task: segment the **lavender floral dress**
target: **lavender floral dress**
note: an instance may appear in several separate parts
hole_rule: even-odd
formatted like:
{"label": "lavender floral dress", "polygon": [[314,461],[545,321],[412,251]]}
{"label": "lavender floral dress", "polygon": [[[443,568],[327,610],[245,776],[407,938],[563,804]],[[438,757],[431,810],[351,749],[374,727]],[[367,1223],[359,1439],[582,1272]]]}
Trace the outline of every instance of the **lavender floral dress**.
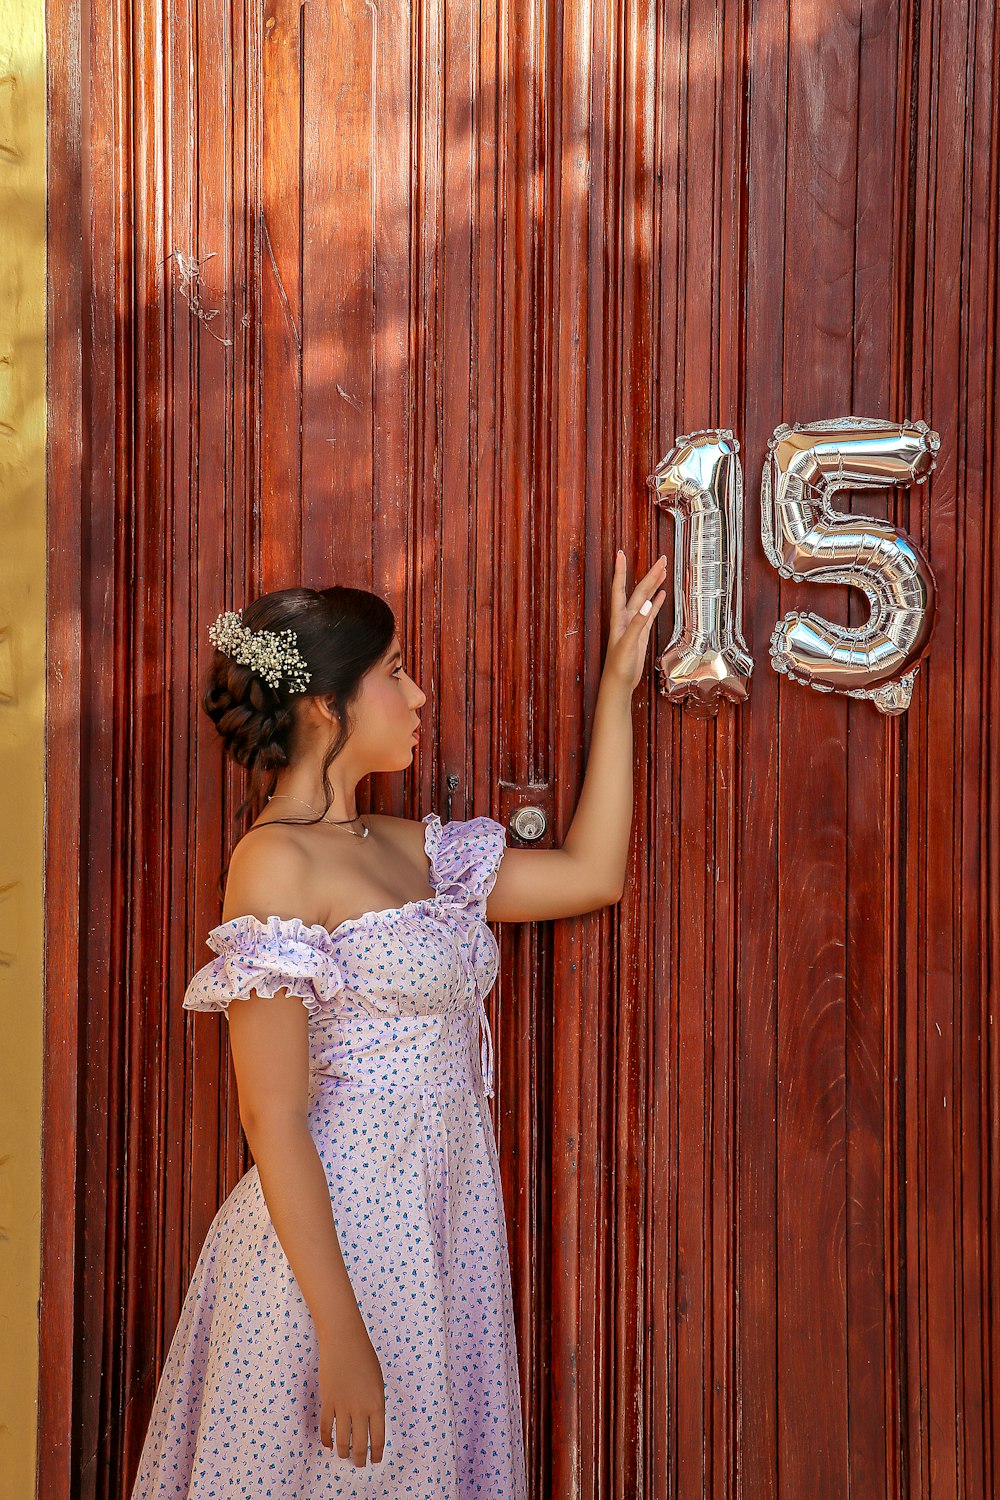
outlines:
{"label": "lavender floral dress", "polygon": [[294,918],[240,916],[211,930],[207,943],[219,956],[195,974],[182,1001],[185,1010],[227,1013],[233,999],[288,989],[308,1010],[311,1070],[308,1123],[325,1169],[339,1241],[361,1313],[383,1369],[386,1403],[386,1441],[382,1463],[361,1468],[321,1444],[318,1343],[312,1318],[269,1217],[256,1165],[242,1177],[218,1211],[199,1256],[162,1372],[131,1500],[317,1500],[370,1495],[398,1500],[527,1500],[510,1270],[497,1151],[486,1097],[493,1094],[493,1047],[483,1000],[498,976],[498,948],[484,911],[505,847],[504,825],[484,816],[444,824],[433,812],[422,821],[433,896],[347,920],[332,931]]}

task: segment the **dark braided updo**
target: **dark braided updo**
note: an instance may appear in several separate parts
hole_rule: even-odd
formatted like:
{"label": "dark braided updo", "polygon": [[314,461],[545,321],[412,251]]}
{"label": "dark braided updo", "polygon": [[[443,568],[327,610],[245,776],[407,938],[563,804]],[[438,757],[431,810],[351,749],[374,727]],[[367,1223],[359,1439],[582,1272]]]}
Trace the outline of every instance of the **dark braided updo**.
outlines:
{"label": "dark braided updo", "polygon": [[[339,719],[338,731],[324,758],[322,769],[326,803],[315,819],[284,818],[277,822],[319,822],[328,812],[334,796],[326,772],[350,735],[349,707],[360,693],[363,676],[386,655],[396,632],[395,617],[383,598],[366,590],[336,585],[321,590],[295,586],[260,596],[241,611],[242,625],[246,630],[279,633],[290,629],[310,676],[304,691],[292,691],[284,675],[275,688],[260,673],[216,648],[201,703],[219,732],[227,755],[251,774],[248,794],[234,815],[237,826],[246,812],[252,825],[276,786],[278,772],[291,764],[295,754],[296,702],[312,695],[327,698]],[[226,872],[219,878],[221,896]]]}
{"label": "dark braided updo", "polygon": [[265,775],[288,765],[295,715],[290,698],[271,688],[251,669],[217,652],[218,661],[213,665],[211,679],[203,697],[203,706],[216,725],[227,753],[240,765],[254,773]]}

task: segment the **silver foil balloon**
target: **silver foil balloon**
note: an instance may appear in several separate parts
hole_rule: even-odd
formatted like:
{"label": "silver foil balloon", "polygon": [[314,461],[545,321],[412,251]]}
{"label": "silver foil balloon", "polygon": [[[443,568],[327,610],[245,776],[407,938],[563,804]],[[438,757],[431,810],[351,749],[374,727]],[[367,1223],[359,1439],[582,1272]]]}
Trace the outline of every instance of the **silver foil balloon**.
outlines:
{"label": "silver foil balloon", "polygon": [[673,515],[675,523],[674,578],[674,634],[657,662],[661,693],[699,717],[714,717],[724,699],[739,703],[747,699],[753,663],[742,636],[742,587],[743,487],[739,445],[731,429],[708,429],[681,436],[647,481],[659,506]]}
{"label": "silver foil balloon", "polygon": [[857,628],[842,626],[809,612],[788,612],[776,626],[769,641],[773,668],[818,691],[871,699],[883,714],[899,714],[909,706],[918,662],[929,646],[936,610],[936,582],[926,557],[906,534],[886,521],[835,511],[830,500],[838,489],[906,486],[927,481],[941,438],[922,421],[897,423],[851,416],[799,425],[781,424],[772,435],[762,476],[761,524],[764,549],[780,575],[789,579],[844,583],[864,590],[872,607],[868,622]]}

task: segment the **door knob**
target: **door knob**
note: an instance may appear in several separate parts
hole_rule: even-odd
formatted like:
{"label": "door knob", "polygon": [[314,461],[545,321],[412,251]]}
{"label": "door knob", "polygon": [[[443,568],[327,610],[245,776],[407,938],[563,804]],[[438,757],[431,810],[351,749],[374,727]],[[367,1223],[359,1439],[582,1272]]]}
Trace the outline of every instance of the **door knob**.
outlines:
{"label": "door knob", "polygon": [[528,842],[533,842],[543,837],[547,830],[548,820],[544,809],[536,804],[529,804],[518,809],[511,818],[511,825],[518,838]]}

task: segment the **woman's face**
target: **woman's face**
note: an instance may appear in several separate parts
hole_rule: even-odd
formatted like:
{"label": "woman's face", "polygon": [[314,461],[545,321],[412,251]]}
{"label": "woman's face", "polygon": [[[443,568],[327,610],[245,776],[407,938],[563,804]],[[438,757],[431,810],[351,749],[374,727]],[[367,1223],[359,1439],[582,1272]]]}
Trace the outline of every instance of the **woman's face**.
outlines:
{"label": "woman's face", "polygon": [[426,696],[407,672],[400,641],[397,634],[384,658],[366,673],[360,694],[353,708],[354,725],[347,749],[373,770],[403,769],[411,763],[418,739],[415,733]]}

